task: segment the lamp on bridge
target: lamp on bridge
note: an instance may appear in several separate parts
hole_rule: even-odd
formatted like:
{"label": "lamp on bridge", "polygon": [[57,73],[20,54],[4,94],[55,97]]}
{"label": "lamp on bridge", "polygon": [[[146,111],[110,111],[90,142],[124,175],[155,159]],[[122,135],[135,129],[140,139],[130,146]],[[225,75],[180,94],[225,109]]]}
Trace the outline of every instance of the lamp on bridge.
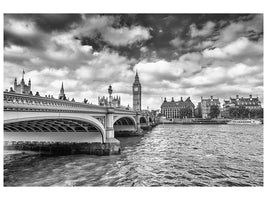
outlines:
{"label": "lamp on bridge", "polygon": [[109,97],[109,106],[111,106],[112,100],[112,95],[113,89],[112,91],[112,86],[110,85],[108,89]]}

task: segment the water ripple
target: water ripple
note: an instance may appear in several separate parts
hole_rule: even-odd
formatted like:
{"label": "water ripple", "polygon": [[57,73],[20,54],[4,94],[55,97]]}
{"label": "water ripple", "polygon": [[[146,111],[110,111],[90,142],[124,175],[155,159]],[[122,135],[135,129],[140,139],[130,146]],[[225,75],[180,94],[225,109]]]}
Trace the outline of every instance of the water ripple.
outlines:
{"label": "water ripple", "polygon": [[100,157],[96,156],[80,155],[49,157],[40,157],[36,155],[29,156],[25,155],[15,158],[9,155],[5,155],[4,168],[4,185],[7,186],[263,186],[263,126],[258,126],[196,125],[160,125],[147,134],[143,137],[125,138],[121,138],[122,154],[118,156],[108,156]]}

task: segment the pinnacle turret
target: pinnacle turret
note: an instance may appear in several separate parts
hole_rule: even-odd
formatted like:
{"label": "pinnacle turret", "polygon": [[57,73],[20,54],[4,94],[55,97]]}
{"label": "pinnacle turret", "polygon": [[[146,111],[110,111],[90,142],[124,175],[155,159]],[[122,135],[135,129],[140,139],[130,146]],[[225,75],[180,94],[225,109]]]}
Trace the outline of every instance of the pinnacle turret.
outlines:
{"label": "pinnacle turret", "polygon": [[66,100],[66,96],[65,96],[63,83],[62,81],[62,85],[60,90],[59,99]]}

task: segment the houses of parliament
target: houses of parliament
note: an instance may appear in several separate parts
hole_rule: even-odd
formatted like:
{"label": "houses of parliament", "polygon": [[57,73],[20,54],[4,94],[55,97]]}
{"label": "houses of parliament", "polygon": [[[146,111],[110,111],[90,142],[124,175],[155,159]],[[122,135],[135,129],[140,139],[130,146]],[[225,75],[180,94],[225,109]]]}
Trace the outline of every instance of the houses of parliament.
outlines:
{"label": "houses of parliament", "polygon": [[[134,82],[132,86],[133,100],[133,110],[136,111],[141,111],[141,91],[142,87],[140,82],[138,72],[136,72],[135,78]],[[31,88],[31,82],[30,78],[27,85],[24,79],[25,72],[23,69],[22,76],[20,83],[19,84],[16,77],[14,80],[14,87],[12,88],[11,86],[10,91],[11,92],[15,92],[21,94],[29,95],[33,95]],[[127,108],[130,109],[130,108],[129,104],[127,107],[121,105],[121,97],[119,96],[112,96],[111,103],[112,106],[115,107]],[[108,106],[109,104],[108,97],[102,96],[104,97],[98,97],[98,105],[103,106]],[[67,96],[66,98],[64,87],[62,82],[61,88],[60,90],[58,99],[63,100],[68,100]],[[44,97],[51,98],[55,98],[51,95],[46,96]],[[39,92],[36,92],[35,96],[40,96]],[[71,102],[75,102],[74,98],[72,98]],[[84,103],[88,102],[85,98]]]}

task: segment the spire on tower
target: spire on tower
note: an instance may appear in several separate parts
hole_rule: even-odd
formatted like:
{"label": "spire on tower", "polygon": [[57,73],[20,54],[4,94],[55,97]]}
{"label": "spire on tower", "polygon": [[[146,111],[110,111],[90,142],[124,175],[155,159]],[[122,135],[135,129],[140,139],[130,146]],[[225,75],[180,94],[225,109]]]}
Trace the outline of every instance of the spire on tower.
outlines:
{"label": "spire on tower", "polygon": [[63,83],[62,81],[62,85],[60,90],[59,99],[66,100],[66,96],[64,92],[64,88]]}
{"label": "spire on tower", "polygon": [[136,72],[135,79],[139,79],[138,73],[137,69]]}
{"label": "spire on tower", "polygon": [[22,80],[23,79],[24,79],[25,72],[23,68]]}
{"label": "spire on tower", "polygon": [[60,93],[63,93],[64,95],[64,90],[63,81],[62,83],[62,87],[61,85]]}
{"label": "spire on tower", "polygon": [[134,83],[138,84],[139,82],[139,77],[137,69],[136,72],[135,79]]}
{"label": "spire on tower", "polygon": [[24,80],[24,76],[25,72],[23,68],[22,77],[21,83],[24,84],[25,83]]}

